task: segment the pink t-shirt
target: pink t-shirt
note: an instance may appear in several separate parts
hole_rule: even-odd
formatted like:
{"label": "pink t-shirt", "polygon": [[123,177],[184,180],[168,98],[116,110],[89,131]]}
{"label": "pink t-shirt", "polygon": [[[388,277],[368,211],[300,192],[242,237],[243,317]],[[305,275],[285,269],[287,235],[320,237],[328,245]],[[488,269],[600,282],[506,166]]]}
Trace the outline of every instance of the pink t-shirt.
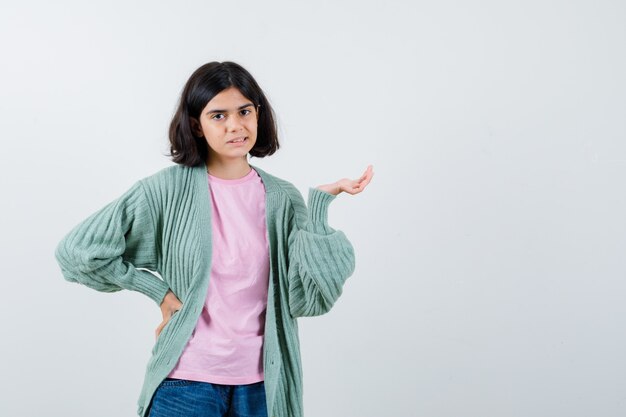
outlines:
{"label": "pink t-shirt", "polygon": [[193,380],[229,385],[237,385],[255,383],[263,380],[263,340],[269,277],[269,246],[266,233],[265,198],[265,188],[257,172],[252,168],[247,175],[239,179],[227,180],[209,175],[210,191],[212,202],[212,260],[207,295],[203,309],[192,335],[176,365],[168,377]]}

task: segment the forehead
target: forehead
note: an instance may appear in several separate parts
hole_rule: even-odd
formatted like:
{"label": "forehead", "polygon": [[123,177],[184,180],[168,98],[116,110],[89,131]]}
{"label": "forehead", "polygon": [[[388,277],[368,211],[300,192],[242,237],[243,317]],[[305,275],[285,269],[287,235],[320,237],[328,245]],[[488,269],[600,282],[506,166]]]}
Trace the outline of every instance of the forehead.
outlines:
{"label": "forehead", "polygon": [[236,87],[231,87],[220,92],[209,101],[203,110],[203,113],[206,113],[218,110],[235,111],[247,104],[252,104],[251,100],[247,99]]}

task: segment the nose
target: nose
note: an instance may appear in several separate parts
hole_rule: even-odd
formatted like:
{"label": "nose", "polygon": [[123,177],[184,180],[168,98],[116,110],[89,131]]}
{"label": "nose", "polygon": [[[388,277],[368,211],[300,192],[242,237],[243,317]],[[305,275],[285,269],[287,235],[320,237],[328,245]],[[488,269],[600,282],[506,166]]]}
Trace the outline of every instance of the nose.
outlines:
{"label": "nose", "polygon": [[243,122],[239,116],[233,116],[235,117],[230,117],[229,120],[228,126],[229,130],[234,132],[237,131],[242,130],[243,124]]}

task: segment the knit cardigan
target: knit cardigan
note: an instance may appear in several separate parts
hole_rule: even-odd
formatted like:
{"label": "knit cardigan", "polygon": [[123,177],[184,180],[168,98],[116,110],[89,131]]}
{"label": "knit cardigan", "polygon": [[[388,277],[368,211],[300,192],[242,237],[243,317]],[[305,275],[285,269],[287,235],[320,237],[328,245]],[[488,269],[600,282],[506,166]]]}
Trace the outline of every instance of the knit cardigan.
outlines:
{"label": "knit cardigan", "polygon": [[[203,309],[210,275],[212,248],[211,216],[212,208],[206,163],[192,167],[172,165],[137,181],[119,197],[77,224],[56,246],[55,255],[65,280],[78,283],[102,292],[113,292],[128,289],[148,295],[159,306],[170,288],[183,304],[164,326],[153,346],[138,401],[137,415],[144,417],[148,415],[153,394],[178,361]],[[310,187],[307,206],[295,185],[251,165],[260,176],[265,188],[267,237],[269,243],[270,269],[263,349],[264,378],[268,413],[269,417],[303,417],[302,372],[297,317],[317,316],[328,312],[340,296],[346,279],[354,272],[355,260],[353,247],[343,232],[328,226],[327,209],[335,195]],[[162,280],[150,271],[158,272]]]}

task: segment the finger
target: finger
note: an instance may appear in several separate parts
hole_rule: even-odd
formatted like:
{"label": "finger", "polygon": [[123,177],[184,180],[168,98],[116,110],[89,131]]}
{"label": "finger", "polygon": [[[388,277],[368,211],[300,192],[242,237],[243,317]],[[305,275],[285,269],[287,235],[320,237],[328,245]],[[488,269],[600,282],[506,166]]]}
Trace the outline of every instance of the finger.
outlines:
{"label": "finger", "polygon": [[353,187],[354,192],[350,193],[353,194],[357,194],[363,191],[365,188],[369,183],[371,179],[371,177],[369,177],[360,181],[356,184]]}
{"label": "finger", "polygon": [[374,173],[373,172],[373,166],[371,165],[369,165],[364,174],[361,178],[361,179],[370,178],[372,177]]}
{"label": "finger", "polygon": [[359,180],[359,187],[362,188],[370,182],[371,178],[371,175],[370,177],[362,178],[364,179]]}
{"label": "finger", "polygon": [[374,173],[375,172],[371,171],[367,174],[369,174],[365,180],[365,185],[367,185],[371,180],[374,174]]}
{"label": "finger", "polygon": [[346,191],[350,194],[355,195],[353,194],[358,194],[361,190],[361,183],[359,182],[352,182],[354,183],[350,184],[350,188],[347,190]]}
{"label": "finger", "polygon": [[369,176],[372,169],[372,165],[369,165],[362,176],[358,179],[360,180],[364,179]]}
{"label": "finger", "polygon": [[362,189],[363,188],[370,183],[371,179],[372,179],[373,175],[369,177],[361,184]]}

